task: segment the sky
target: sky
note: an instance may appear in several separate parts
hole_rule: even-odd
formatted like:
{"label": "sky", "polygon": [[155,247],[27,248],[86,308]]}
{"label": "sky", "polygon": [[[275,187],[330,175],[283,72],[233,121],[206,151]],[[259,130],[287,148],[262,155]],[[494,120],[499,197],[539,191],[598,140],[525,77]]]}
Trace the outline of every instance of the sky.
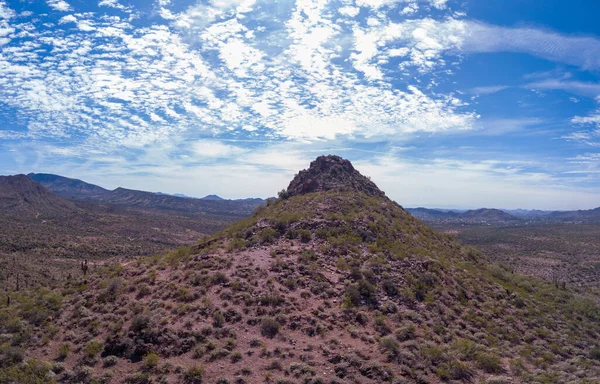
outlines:
{"label": "sky", "polygon": [[600,22],[600,2],[593,0],[321,0],[273,1],[251,0],[0,0],[0,174],[43,172],[77,178],[109,188],[119,187],[199,196],[217,194],[226,198],[267,197],[286,187],[294,175],[321,154],[336,154],[351,160],[360,173],[370,176],[389,197],[408,207],[472,208],[587,209],[600,206]]}

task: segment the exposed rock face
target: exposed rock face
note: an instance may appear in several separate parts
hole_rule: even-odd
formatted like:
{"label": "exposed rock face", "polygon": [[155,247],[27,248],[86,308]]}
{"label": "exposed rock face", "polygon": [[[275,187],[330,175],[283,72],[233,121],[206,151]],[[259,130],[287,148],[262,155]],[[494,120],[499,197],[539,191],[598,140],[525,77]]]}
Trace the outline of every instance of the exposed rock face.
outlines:
{"label": "exposed rock face", "polygon": [[300,171],[296,177],[292,180],[287,189],[288,196],[292,196],[315,192],[335,191],[344,192],[354,192],[363,193],[372,196],[385,197],[385,193],[378,188],[370,179],[360,174],[353,166],[350,161],[344,159],[338,156],[330,155],[328,156],[321,156],[311,163],[308,169]]}

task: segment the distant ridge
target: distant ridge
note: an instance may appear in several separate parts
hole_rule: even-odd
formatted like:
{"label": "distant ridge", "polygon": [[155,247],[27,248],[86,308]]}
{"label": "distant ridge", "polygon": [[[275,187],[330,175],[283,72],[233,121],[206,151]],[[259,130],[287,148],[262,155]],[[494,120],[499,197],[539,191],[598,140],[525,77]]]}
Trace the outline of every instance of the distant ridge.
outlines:
{"label": "distant ridge", "polygon": [[201,198],[202,200],[206,200],[219,201],[226,200],[217,195],[211,194]]}
{"label": "distant ridge", "polygon": [[418,207],[420,208],[407,208],[407,211],[423,221],[432,222],[441,222],[439,221],[454,222],[513,222],[521,220],[519,217],[498,209],[493,209],[485,208],[474,210],[469,210],[464,212],[446,211]]}
{"label": "distant ridge", "polygon": [[69,178],[53,174],[37,173],[29,173],[27,176],[31,179],[43,185],[51,191],[65,198],[73,199],[90,198],[100,198],[109,195],[110,191],[99,186],[82,181],[78,179]]}
{"label": "distant ridge", "polygon": [[224,214],[228,215],[247,216],[257,207],[266,201],[259,199],[247,199],[235,200],[215,199],[202,199],[186,197],[128,189],[119,187],[111,191],[84,181],[51,174],[41,174],[31,173],[27,176],[32,180],[37,181],[56,194],[70,200],[86,202],[105,203],[128,207],[156,209],[171,210],[192,213]]}

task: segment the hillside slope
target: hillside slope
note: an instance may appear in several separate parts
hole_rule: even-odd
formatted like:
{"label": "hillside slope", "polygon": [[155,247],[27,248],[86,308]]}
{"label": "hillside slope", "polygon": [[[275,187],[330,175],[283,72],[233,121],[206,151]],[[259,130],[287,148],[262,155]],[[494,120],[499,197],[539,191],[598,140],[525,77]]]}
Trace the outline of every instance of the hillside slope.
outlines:
{"label": "hillside slope", "polygon": [[88,183],[78,179],[74,179],[52,174],[34,173],[29,173],[27,176],[33,180],[41,184],[54,193],[65,198],[70,199],[82,200],[83,199],[100,199],[108,195],[110,191],[96,185]]}
{"label": "hillside slope", "polygon": [[[592,300],[489,265],[476,250],[463,247],[452,238],[432,230],[368,184],[339,185],[339,158],[317,159],[334,167],[312,167],[299,175],[311,185],[295,179],[283,196],[244,220],[197,245],[124,265],[116,264],[67,282],[61,291],[11,294],[12,306],[0,310],[1,333],[12,342],[3,351],[0,379],[37,375],[48,383],[57,378],[66,382],[159,383],[401,383],[476,382],[512,383],[597,382],[600,372],[598,345],[600,311]],[[14,358],[19,347],[29,359],[25,364]],[[52,375],[39,360],[51,361]],[[295,193],[309,189],[318,184],[319,192]],[[347,168],[342,178],[356,180]]]}
{"label": "hillside slope", "polygon": [[45,218],[67,216],[77,212],[78,210],[74,204],[55,195],[40,184],[23,175],[16,175],[14,176],[0,176],[0,215],[10,214],[40,217]]}

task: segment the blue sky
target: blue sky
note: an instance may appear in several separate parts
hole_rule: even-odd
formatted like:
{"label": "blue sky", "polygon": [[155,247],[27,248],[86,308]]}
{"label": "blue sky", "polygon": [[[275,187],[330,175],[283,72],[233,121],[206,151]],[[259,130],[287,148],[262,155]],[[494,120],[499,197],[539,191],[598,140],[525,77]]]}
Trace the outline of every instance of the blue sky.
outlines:
{"label": "blue sky", "polygon": [[597,22],[600,4],[592,0],[559,1],[525,0],[339,0],[335,1],[183,0],[130,1],[124,0],[54,0],[38,1],[0,0],[0,174],[50,172],[83,179],[109,188],[122,187],[199,196],[214,193],[230,198],[272,196],[317,155],[332,153],[348,158],[394,199],[405,206],[582,209],[600,206],[600,26]]}

